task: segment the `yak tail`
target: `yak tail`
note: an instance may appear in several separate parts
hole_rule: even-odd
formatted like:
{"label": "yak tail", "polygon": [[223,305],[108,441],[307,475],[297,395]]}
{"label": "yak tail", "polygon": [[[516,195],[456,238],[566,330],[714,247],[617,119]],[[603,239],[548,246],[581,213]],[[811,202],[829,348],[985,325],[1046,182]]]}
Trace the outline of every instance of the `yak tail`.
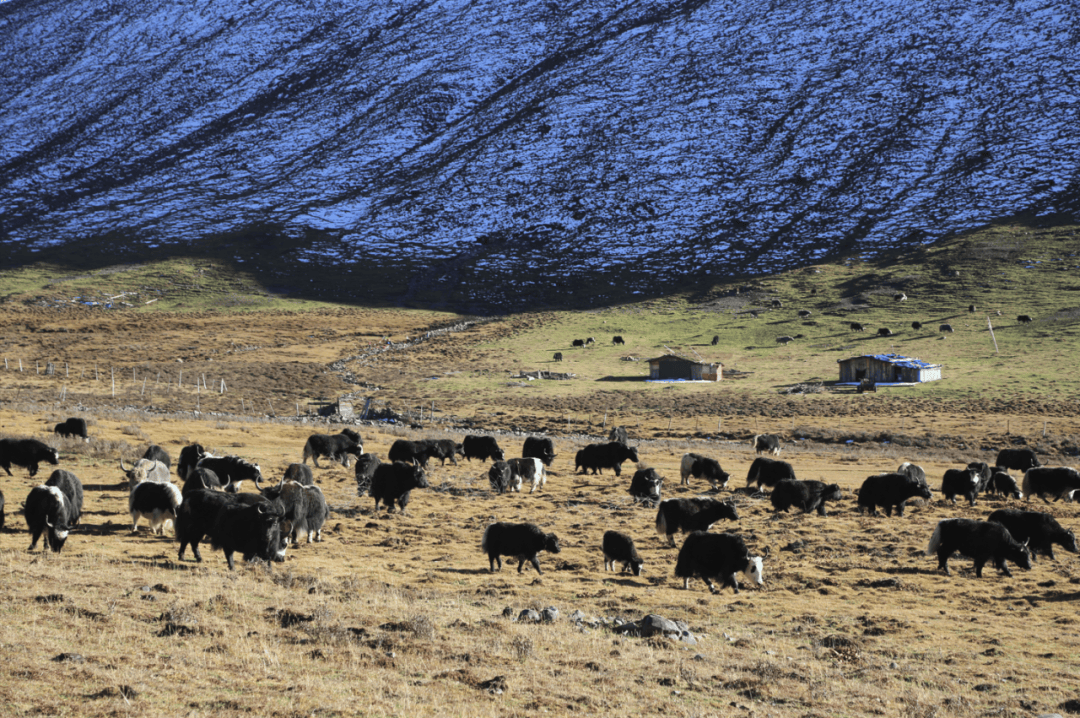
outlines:
{"label": "yak tail", "polygon": [[1025,497],[1030,497],[1032,492],[1031,485],[1032,482],[1029,471],[1025,472],[1022,484],[1022,492]]}
{"label": "yak tail", "polygon": [[942,526],[945,521],[939,522],[931,538],[928,546],[926,550],[925,555],[929,556],[934,555],[941,544],[942,540]]}
{"label": "yak tail", "polygon": [[658,509],[656,521],[656,530],[659,535],[663,536],[667,536],[667,527],[666,514],[662,507]]}
{"label": "yak tail", "polygon": [[306,464],[308,460],[313,454],[312,448],[309,442],[305,444],[303,451],[302,463]]}
{"label": "yak tail", "polygon": [[491,530],[494,523],[486,528],[482,538],[481,546],[481,550],[486,553],[488,552],[489,536]]}
{"label": "yak tail", "polygon": [[751,446],[755,448],[756,450],[758,439],[759,439],[761,435],[754,435],[750,442]]}

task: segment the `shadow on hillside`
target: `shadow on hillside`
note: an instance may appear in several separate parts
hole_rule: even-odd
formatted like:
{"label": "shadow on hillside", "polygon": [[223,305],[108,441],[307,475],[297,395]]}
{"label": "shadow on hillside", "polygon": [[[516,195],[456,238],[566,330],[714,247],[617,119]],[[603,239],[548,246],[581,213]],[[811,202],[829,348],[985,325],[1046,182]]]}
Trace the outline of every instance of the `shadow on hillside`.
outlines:
{"label": "shadow on hillside", "polygon": [[[439,568],[433,569],[437,572],[450,573],[469,575],[480,575],[489,573],[489,569],[485,568],[475,568],[471,569],[461,568],[452,568],[447,567],[443,568]],[[504,560],[504,565],[509,565],[510,562]]]}
{"label": "shadow on hillside", "polygon": [[644,382],[647,377],[639,376],[606,376],[598,379],[595,381],[606,382]]}
{"label": "shadow on hillside", "polygon": [[[1072,592],[1051,592],[1046,594],[1032,595],[1025,595],[1022,598],[1030,603],[1041,602],[1055,603],[1058,602],[1072,602],[1080,600],[1080,591],[1074,591]],[[1010,601],[1015,600],[1016,596],[1006,596],[999,597],[1005,601]]]}

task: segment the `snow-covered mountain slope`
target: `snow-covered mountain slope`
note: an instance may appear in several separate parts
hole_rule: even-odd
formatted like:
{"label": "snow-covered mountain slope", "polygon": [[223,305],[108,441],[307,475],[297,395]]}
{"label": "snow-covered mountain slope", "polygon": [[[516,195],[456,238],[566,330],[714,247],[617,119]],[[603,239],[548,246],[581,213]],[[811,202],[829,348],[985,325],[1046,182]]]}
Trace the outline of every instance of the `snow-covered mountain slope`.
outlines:
{"label": "snow-covered mountain slope", "polygon": [[126,234],[155,247],[258,226],[282,226],[297,236],[296,262],[408,264],[416,286],[469,294],[476,303],[506,306],[567,296],[581,282],[637,282],[645,292],[675,285],[685,277],[768,272],[848,251],[875,252],[924,242],[1006,217],[1080,218],[1080,6],[1058,0],[851,0],[580,0],[314,0],[273,4],[240,0],[13,0],[0,7],[0,240],[29,248]]}

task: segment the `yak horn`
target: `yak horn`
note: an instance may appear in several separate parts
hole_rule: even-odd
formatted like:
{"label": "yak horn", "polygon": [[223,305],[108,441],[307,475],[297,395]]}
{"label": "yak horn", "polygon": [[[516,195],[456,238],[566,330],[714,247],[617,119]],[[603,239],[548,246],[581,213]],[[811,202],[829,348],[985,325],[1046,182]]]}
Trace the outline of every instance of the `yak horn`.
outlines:
{"label": "yak horn", "polygon": [[122,457],[120,457],[120,464],[122,469],[125,473],[129,471],[129,470],[124,464]]}

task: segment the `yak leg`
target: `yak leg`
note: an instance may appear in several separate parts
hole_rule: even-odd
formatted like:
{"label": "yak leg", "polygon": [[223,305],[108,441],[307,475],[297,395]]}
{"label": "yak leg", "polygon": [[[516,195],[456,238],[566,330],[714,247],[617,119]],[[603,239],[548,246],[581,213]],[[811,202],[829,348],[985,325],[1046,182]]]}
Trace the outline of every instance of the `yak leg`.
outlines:
{"label": "yak leg", "polygon": [[951,548],[947,549],[943,547],[938,550],[939,565],[939,569],[944,571],[945,575],[950,576],[951,573],[947,565],[947,561],[954,551]]}
{"label": "yak leg", "polygon": [[538,556],[534,554],[534,555],[529,558],[529,560],[539,575],[543,575],[538,561]]}

